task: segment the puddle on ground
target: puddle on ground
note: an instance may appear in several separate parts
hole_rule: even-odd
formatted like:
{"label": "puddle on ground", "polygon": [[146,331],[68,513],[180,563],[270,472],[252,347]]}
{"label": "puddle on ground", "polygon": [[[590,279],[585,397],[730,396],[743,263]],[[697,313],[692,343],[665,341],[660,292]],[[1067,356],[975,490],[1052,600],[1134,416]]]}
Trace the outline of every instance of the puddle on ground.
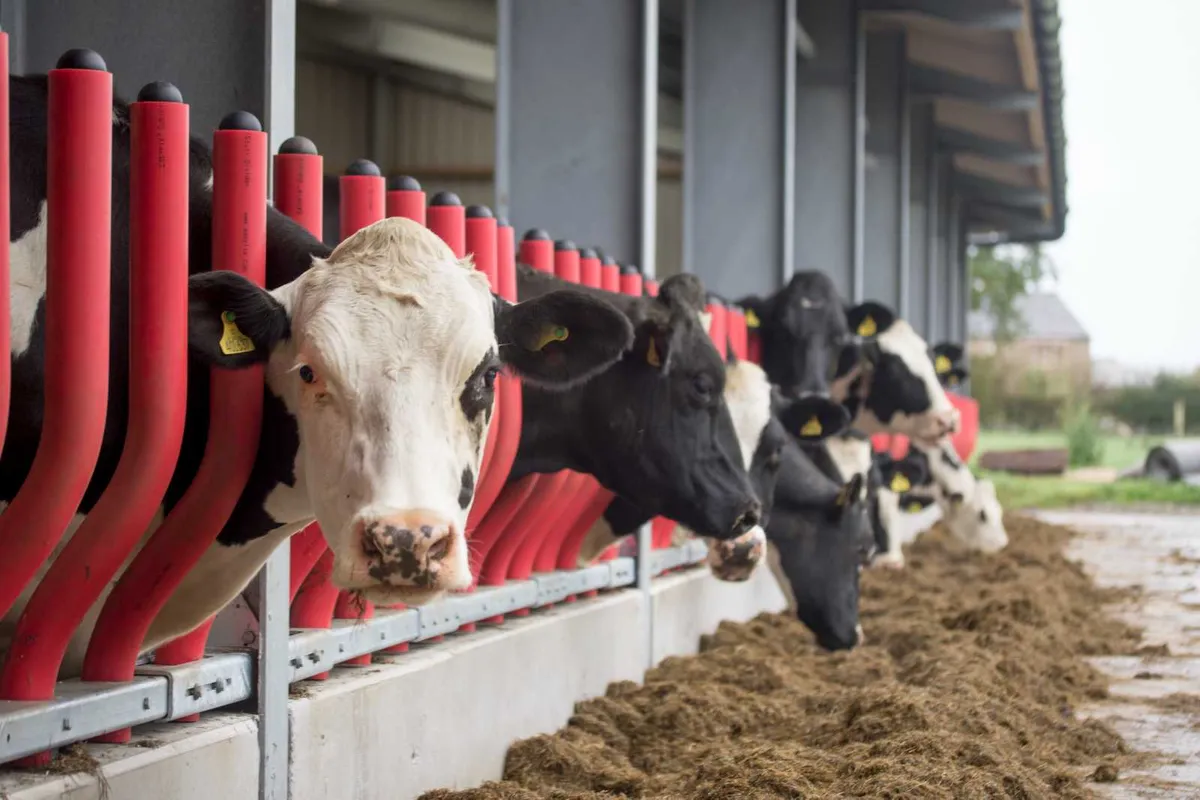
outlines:
{"label": "puddle on ground", "polygon": [[1134,751],[1162,754],[1145,767],[1124,772],[1116,783],[1090,785],[1099,796],[1107,798],[1172,798],[1200,796],[1200,522],[1189,516],[1079,512],[1042,512],[1035,515],[1046,521],[1075,528],[1081,535],[1068,547],[1068,556],[1080,560],[1100,585],[1140,587],[1139,597],[1113,607],[1115,615],[1145,630],[1146,653],[1135,656],[1108,656],[1089,659],[1094,666],[1112,677],[1109,701],[1082,709],[1080,714],[1103,720],[1119,732]]}

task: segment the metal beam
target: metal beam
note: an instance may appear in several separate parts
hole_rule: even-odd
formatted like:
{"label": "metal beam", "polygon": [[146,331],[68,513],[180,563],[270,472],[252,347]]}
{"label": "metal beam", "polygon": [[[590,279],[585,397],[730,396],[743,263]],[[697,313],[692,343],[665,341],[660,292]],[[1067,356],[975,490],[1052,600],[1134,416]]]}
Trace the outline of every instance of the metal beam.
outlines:
{"label": "metal beam", "polygon": [[864,21],[857,0],[853,16],[853,28],[854,32],[852,48],[854,61],[853,102],[854,151],[853,156],[853,220],[851,294],[854,303],[859,303],[865,299],[865,245],[866,183],[865,179],[866,157],[866,74],[867,70],[866,61],[867,40]]}
{"label": "metal beam", "polygon": [[935,18],[956,25],[977,30],[1012,31],[1021,29],[1024,24],[1023,9],[1013,7],[1005,2],[994,2],[987,8],[960,0],[864,0],[861,7],[864,12],[899,13],[912,13]]}
{"label": "metal beam", "polygon": [[899,125],[899,138],[898,147],[899,169],[898,204],[899,214],[898,249],[898,310],[901,317],[909,319],[912,275],[911,252],[912,134],[910,90],[908,71],[909,64],[907,56],[908,38],[906,34],[901,36],[899,66],[900,70]]}
{"label": "metal beam", "polygon": [[910,68],[913,93],[918,97],[948,97],[975,103],[988,108],[1007,111],[1032,111],[1040,106],[1039,93],[1003,85],[996,84],[958,73],[913,63]]}
{"label": "metal beam", "polygon": [[936,130],[936,144],[941,151],[952,155],[963,154],[973,154],[996,161],[1023,166],[1039,166],[1045,162],[1045,154],[1037,150],[1011,143],[985,137],[963,130],[938,126]]}
{"label": "metal beam", "polygon": [[413,23],[446,33],[459,35],[487,42],[495,42],[497,20],[495,0],[438,0],[434,3],[427,0],[302,0],[302,5],[316,6]]}
{"label": "metal beam", "polygon": [[[814,59],[817,54],[817,48],[812,38],[796,14],[790,16],[792,29],[789,35],[794,39],[794,51],[807,61]],[[795,4],[791,3],[793,9]]]}
{"label": "metal beam", "polygon": [[1050,201],[1045,191],[1038,188],[1016,186],[959,172],[954,185],[963,196],[971,200],[979,200],[997,205],[1023,207],[1040,208]]}

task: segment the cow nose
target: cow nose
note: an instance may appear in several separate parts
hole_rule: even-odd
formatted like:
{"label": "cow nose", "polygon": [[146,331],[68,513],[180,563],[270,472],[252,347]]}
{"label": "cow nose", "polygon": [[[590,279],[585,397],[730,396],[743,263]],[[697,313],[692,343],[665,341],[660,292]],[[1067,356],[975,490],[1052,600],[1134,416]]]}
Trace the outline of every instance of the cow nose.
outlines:
{"label": "cow nose", "polygon": [[762,559],[766,551],[767,538],[762,528],[757,526],[734,540],[712,542],[709,551],[708,563],[714,576],[720,580],[730,582],[740,582],[749,579],[755,567]]}
{"label": "cow nose", "polygon": [[436,513],[420,510],[412,510],[399,513],[360,519],[359,526],[362,548],[367,560],[369,572],[377,581],[420,586],[433,586],[453,555],[455,532],[453,523]]}

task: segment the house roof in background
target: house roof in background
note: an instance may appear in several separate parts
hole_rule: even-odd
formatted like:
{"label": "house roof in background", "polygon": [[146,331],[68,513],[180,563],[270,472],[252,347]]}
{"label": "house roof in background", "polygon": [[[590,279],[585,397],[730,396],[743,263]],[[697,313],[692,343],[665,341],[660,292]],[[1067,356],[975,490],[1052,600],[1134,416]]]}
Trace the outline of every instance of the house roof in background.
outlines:
{"label": "house roof in background", "polygon": [[[1024,322],[1023,328],[1017,339],[1071,340],[1086,341],[1090,338],[1086,330],[1056,293],[1035,293],[1019,297],[1016,307]],[[972,311],[968,317],[969,338],[986,340],[993,338],[994,326],[991,316],[981,311]]]}

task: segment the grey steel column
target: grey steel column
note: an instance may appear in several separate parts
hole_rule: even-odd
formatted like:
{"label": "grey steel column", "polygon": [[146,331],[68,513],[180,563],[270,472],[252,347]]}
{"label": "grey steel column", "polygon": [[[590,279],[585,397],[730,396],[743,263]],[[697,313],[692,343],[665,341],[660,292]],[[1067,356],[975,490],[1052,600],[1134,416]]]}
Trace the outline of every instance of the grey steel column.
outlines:
{"label": "grey steel column", "polygon": [[[620,261],[639,261],[643,268],[652,269],[654,228],[645,224],[654,214],[655,178],[644,173],[647,154],[656,152],[642,135],[644,122],[657,111],[643,92],[649,47],[657,51],[657,36],[646,42],[649,24],[657,30],[657,0],[501,0],[499,7],[497,127],[497,205],[519,231],[539,226],[557,237],[603,247]],[[657,73],[657,55],[650,67]]]}
{"label": "grey steel column", "polygon": [[897,201],[899,212],[899,228],[897,241],[898,253],[898,312],[902,318],[910,319],[912,290],[911,238],[912,224],[912,125],[911,102],[908,71],[907,36],[902,34],[900,40],[898,66],[899,80],[899,129],[898,134],[899,182]]}
{"label": "grey steel column", "polygon": [[4,0],[0,5],[0,29],[7,33],[9,37],[9,65],[10,75],[23,74],[27,72],[25,64],[25,28],[25,12],[26,0]]}
{"label": "grey steel column", "polygon": [[940,331],[939,302],[941,295],[937,287],[941,277],[941,249],[940,244],[942,211],[941,192],[942,172],[932,135],[931,124],[928,157],[928,172],[927,227],[926,231],[927,241],[927,324],[923,333],[928,342],[934,342]]}
{"label": "grey steel column", "polygon": [[902,309],[901,272],[906,259],[901,250],[903,232],[901,199],[906,190],[902,177],[902,141],[906,136],[903,125],[902,66],[904,59],[903,34],[894,32],[876,32],[867,36],[866,71],[866,158],[863,205],[865,212],[862,234],[864,250],[862,267],[863,299],[875,300],[896,309]]}
{"label": "grey steel column", "polygon": [[[685,48],[684,259],[683,268],[700,276],[709,290],[732,298],[751,293],[769,294],[779,286],[783,257],[785,189],[795,180],[785,159],[786,63],[795,63],[794,30],[787,16],[789,3],[784,0],[688,0],[685,9]],[[785,48],[790,38],[794,42],[790,55]]]}
{"label": "grey steel column", "polygon": [[959,342],[963,345],[965,358],[966,346],[970,336],[968,318],[971,308],[971,279],[970,266],[968,258],[968,239],[969,229],[966,210],[960,207],[958,245],[958,260],[960,265],[961,285],[960,297],[961,301],[959,320]]}
{"label": "grey steel column", "polygon": [[823,0],[797,0],[797,16],[817,48],[814,58],[799,63],[796,78],[796,150],[795,267],[799,270],[817,269],[830,275],[846,300],[852,299],[855,252],[855,188],[856,118],[855,91],[857,24],[854,3]]}
{"label": "grey steel column", "polygon": [[852,297],[855,302],[866,300],[865,260],[866,188],[866,139],[867,125],[866,112],[867,76],[867,40],[862,16],[858,8],[858,1],[854,0],[854,57],[855,67],[853,84],[854,98],[854,119],[853,200]]}
{"label": "grey steel column", "polygon": [[780,218],[780,224],[783,234],[780,285],[784,285],[789,281],[795,270],[796,167],[796,112],[798,34],[797,5],[798,0],[784,0],[785,36],[782,56],[784,76],[783,100],[784,104],[783,117],[783,201]]}
{"label": "grey steel column", "polygon": [[929,160],[930,130],[928,108],[923,105],[910,109],[911,178],[910,205],[911,209],[910,228],[910,275],[907,318],[918,332],[926,331],[929,323],[928,296],[930,281],[928,258],[929,194],[930,179]]}
{"label": "grey steel column", "polygon": [[960,301],[957,256],[957,227],[955,214],[957,205],[957,201],[953,194],[952,185],[947,185],[942,188],[946,192],[942,241],[944,285],[944,299],[942,303],[943,321],[941,329],[941,339],[953,341],[957,334],[954,327]]}

